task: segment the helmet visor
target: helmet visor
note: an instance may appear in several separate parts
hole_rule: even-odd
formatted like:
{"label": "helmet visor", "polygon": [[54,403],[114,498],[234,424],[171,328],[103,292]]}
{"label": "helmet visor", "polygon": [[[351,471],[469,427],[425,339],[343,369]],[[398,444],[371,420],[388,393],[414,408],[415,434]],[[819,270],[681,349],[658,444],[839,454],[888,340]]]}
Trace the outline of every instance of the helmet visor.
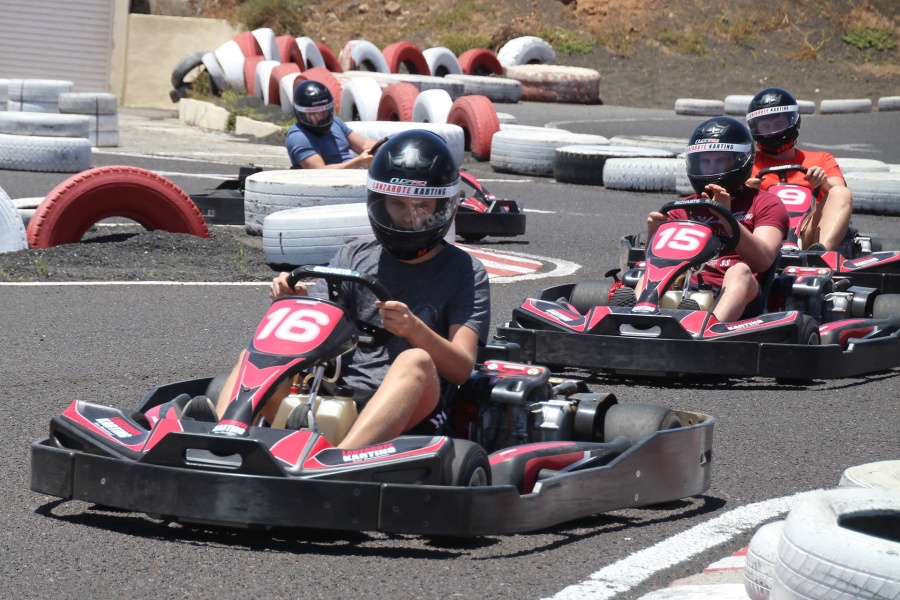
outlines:
{"label": "helmet visor", "polygon": [[795,104],[784,106],[776,106],[760,109],[747,114],[747,121],[748,127],[753,135],[764,137],[775,136],[788,130],[796,125],[799,119],[799,106]]}
{"label": "helmet visor", "polygon": [[688,176],[706,178],[711,181],[715,180],[716,176],[728,174],[740,168],[752,159],[753,144],[745,144],[723,143],[713,140],[698,140],[698,142],[688,147],[686,154],[686,168]]}
{"label": "helmet visor", "polygon": [[313,128],[323,128],[330,127],[333,121],[334,111],[334,102],[332,101],[325,104],[314,106],[302,106],[296,103],[293,104],[294,112],[299,124]]}
{"label": "helmet visor", "polygon": [[421,181],[395,179],[390,182],[379,181],[369,177],[367,183],[370,198],[369,205],[370,217],[378,224],[386,229],[401,232],[419,232],[443,227],[453,218],[460,191],[459,179],[447,186],[427,186]]}

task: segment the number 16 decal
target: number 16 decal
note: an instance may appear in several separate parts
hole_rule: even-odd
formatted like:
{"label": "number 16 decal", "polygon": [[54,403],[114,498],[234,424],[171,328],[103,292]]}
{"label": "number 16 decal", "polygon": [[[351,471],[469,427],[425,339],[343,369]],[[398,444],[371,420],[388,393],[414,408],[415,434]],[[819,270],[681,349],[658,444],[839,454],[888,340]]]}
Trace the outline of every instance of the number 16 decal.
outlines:
{"label": "number 16 decal", "polygon": [[311,341],[319,335],[322,326],[327,325],[330,321],[329,316],[315,309],[303,308],[295,310],[291,307],[285,307],[269,313],[266,317],[268,321],[256,337],[257,342],[264,340],[274,333],[275,337],[285,341],[303,343]]}

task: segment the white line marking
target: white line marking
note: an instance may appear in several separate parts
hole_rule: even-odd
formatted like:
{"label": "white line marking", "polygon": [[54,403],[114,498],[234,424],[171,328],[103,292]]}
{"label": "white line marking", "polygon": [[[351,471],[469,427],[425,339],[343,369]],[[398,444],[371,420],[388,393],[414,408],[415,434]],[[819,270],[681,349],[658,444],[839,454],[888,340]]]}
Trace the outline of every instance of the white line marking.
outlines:
{"label": "white line marking", "polygon": [[754,528],[767,521],[788,511],[796,503],[814,492],[802,492],[793,495],[742,506],[667,539],[651,547],[637,552],[590,575],[587,580],[567,587],[551,597],[555,600],[590,599],[595,600],[606,600],[631,589],[657,573],[683,562],[715,546],[726,542],[739,533]]}
{"label": "white line marking", "polygon": [[188,173],[168,171],[155,171],[156,174],[165,177],[171,177],[175,176],[180,177],[203,178],[208,179],[224,179],[228,180],[230,179],[237,180],[237,174],[210,174]]}
{"label": "white line marking", "polygon": [[556,211],[543,210],[537,209],[530,209],[522,208],[523,212],[529,213],[546,214],[556,214]]}
{"label": "white line marking", "polygon": [[79,282],[77,281],[57,282],[52,282],[42,281],[40,282],[0,282],[0,286],[16,287],[69,286],[126,286],[130,285],[143,286],[157,285],[160,286],[267,286],[271,284],[271,281],[251,282],[191,282],[169,281],[98,281]]}

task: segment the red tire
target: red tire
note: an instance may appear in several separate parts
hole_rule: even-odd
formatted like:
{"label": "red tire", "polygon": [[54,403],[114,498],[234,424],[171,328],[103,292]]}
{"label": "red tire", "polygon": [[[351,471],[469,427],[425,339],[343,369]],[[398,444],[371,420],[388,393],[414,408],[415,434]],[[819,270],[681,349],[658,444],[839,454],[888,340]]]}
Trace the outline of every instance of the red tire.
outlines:
{"label": "red tire", "polygon": [[475,159],[481,161],[489,160],[493,135],[500,130],[499,122],[495,107],[489,98],[479,95],[468,95],[457,98],[453,103],[447,117],[447,123],[460,126],[464,130],[465,149],[470,151]]}
{"label": "red tire", "polygon": [[280,105],[280,82],[283,77],[291,73],[300,73],[300,68],[296,63],[290,62],[286,62],[273,68],[270,74],[268,95],[269,101],[268,103],[272,105]]}
{"label": "red tire", "polygon": [[210,233],[200,211],[187,194],[172,182],[153,172],[137,167],[114,165],[90,169],[74,175],[61,183],[49,193],[38,207],[28,224],[27,237],[31,248],[47,248],[63,244],[79,242],[91,226],[103,219],[111,217],[122,217],[134,220],[149,230],[162,230],[208,238]]}
{"label": "red tire", "polygon": [[288,35],[276,36],[275,41],[279,56],[280,63],[295,63],[299,66],[303,64],[303,57],[295,37]]}
{"label": "red tire", "polygon": [[245,31],[237,34],[232,38],[239,46],[245,57],[259,56],[263,56],[264,54],[260,45],[255,36],[249,31]]}
{"label": "red tire", "polygon": [[464,74],[472,75],[487,76],[494,74],[502,76],[505,73],[503,67],[494,53],[487,49],[478,48],[465,51],[457,57],[461,68]]}
{"label": "red tire", "polygon": [[343,69],[334,53],[330,49],[328,46],[321,42],[315,42],[316,47],[318,48],[325,64],[325,68],[334,73],[342,73]]}
{"label": "red tire", "polygon": [[246,90],[246,94],[250,96],[255,95],[255,80],[256,70],[259,63],[266,60],[263,55],[246,57],[243,67],[243,73]]}
{"label": "red tire", "polygon": [[426,75],[430,75],[430,70],[427,62],[420,48],[415,44],[411,42],[395,42],[385,47],[382,51],[391,73],[400,73],[401,67],[405,68],[405,72],[411,74]]}
{"label": "red tire", "polygon": [[330,70],[324,67],[314,67],[301,72],[294,82],[295,87],[300,81],[307,80],[318,81],[327,87],[331,93],[334,99],[335,109],[335,114],[339,113],[340,107],[340,100],[342,91],[342,87],[340,83]]}
{"label": "red tire", "polygon": [[415,100],[419,93],[418,87],[408,82],[399,82],[387,86],[383,91],[379,104],[377,114],[377,120],[382,121],[399,121],[410,122],[412,118]]}

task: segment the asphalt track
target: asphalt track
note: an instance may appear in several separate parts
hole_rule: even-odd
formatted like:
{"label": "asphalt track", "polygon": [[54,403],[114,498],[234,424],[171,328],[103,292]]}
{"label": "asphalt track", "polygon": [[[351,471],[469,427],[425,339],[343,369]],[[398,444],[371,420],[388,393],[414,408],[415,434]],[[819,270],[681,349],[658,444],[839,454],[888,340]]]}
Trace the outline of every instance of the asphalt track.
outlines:
{"label": "asphalt track", "polygon": [[[591,378],[592,389],[615,392],[622,402],[652,402],[710,414],[716,418],[712,486],[704,495],[661,506],[603,514],[531,534],[452,542],[409,536],[319,531],[246,531],[165,524],[141,515],[112,511],[79,502],[63,502],[29,491],[28,444],[45,435],[48,421],[76,397],[129,408],[153,385],[223,371],[244,344],[268,303],[260,285],[0,286],[3,354],[0,453],[0,576],[4,580],[0,597],[30,598],[60,596],[106,599],[129,596],[180,598],[544,598],[549,597],[634,598],[692,573],[746,545],[757,525],[785,513],[796,493],[836,485],[844,468],[900,456],[897,371],[795,387],[761,379],[701,383]],[[641,230],[646,213],[673,198],[669,195],[622,192],[494,173],[486,163],[465,163],[496,194],[520,200],[529,210],[527,235],[506,241],[488,238],[485,248],[558,258],[583,265],[572,277],[492,284],[493,325],[507,320],[513,307],[540,288],[572,279],[599,278],[618,263],[618,237]],[[635,134],[687,137],[700,118],[612,107],[576,107],[524,104],[502,108],[532,125],[552,120],[569,129],[606,135]],[[900,163],[900,112],[862,115],[803,116],[802,140],[844,156]],[[94,164],[131,164],[165,172],[190,193],[213,187],[203,174],[233,173],[242,159],[226,150],[205,149],[191,160],[146,158],[155,151],[149,135],[144,148],[122,156],[113,149],[94,156]],[[13,198],[43,195],[65,175],[2,172],[2,186]],[[858,215],[853,223],[884,238],[886,248],[900,247],[899,219]]]}

